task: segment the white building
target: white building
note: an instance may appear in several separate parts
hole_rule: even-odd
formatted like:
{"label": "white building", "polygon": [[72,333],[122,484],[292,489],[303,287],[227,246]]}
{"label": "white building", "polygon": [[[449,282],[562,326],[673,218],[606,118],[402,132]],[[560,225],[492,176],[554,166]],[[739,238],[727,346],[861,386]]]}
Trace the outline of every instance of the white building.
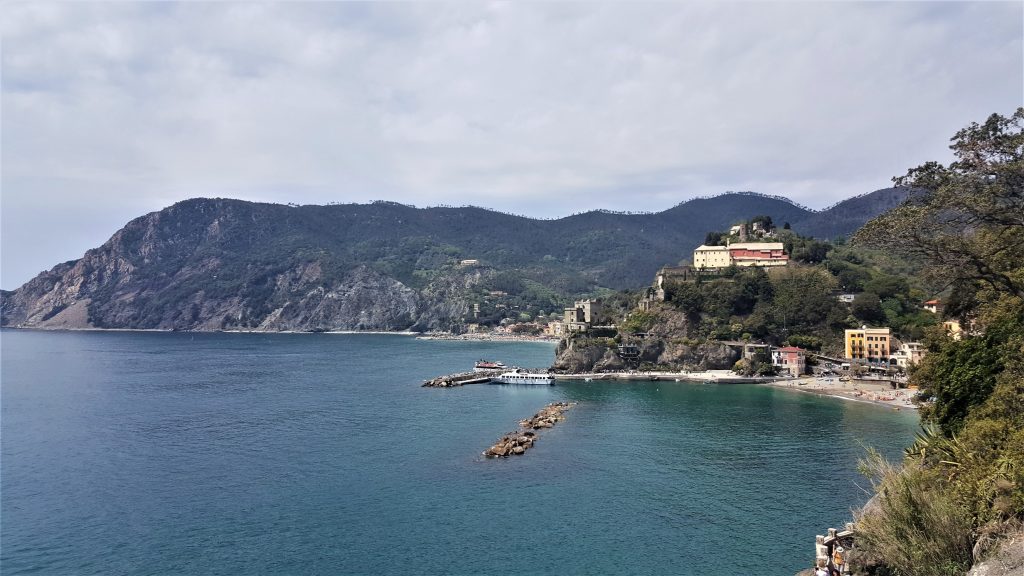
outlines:
{"label": "white building", "polygon": [[725,246],[713,246],[701,245],[694,251],[693,262],[693,266],[698,269],[709,268],[725,268],[731,265],[731,261],[729,248]]}
{"label": "white building", "polygon": [[789,256],[785,254],[783,243],[771,242],[752,242],[748,243],[734,243],[727,246],[712,246],[702,245],[695,249],[693,259],[693,266],[697,269],[726,268],[731,265],[742,266],[784,266],[788,264]]}
{"label": "white building", "polygon": [[899,368],[907,369],[909,366],[918,364],[927,352],[922,343],[915,342],[909,342],[901,345],[900,349],[893,353],[890,359],[890,363],[894,362]]}

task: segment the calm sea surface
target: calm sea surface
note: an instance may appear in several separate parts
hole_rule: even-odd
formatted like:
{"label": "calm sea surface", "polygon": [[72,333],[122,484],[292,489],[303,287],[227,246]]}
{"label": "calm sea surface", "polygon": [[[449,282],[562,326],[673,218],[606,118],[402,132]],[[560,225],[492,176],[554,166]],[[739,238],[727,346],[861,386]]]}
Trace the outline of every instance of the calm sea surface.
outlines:
{"label": "calm sea surface", "polygon": [[[790,575],[811,563],[814,535],[847,520],[850,508],[866,500],[854,464],[868,444],[895,458],[913,436],[917,416],[874,406],[755,386],[670,383],[560,383],[555,387],[469,386],[452,389],[421,389],[422,379],[466,368],[481,357],[527,366],[547,366],[553,358],[552,344],[423,341],[401,336],[136,333],[54,333],[2,331],[2,461],[0,465],[0,571],[5,574],[571,574]],[[580,403],[524,457],[486,461],[480,452],[547,403],[563,399]]]}

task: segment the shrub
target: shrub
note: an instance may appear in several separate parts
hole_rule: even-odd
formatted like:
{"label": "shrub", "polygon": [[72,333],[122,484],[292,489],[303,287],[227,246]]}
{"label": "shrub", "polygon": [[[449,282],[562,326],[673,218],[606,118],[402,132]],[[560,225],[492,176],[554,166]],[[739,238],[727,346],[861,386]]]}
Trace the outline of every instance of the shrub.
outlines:
{"label": "shrub", "polygon": [[857,518],[857,542],[862,554],[859,562],[866,563],[872,558],[884,559],[884,564],[901,576],[958,576],[964,574],[973,562],[972,550],[974,542],[971,515],[955,502],[947,492],[935,489],[932,473],[917,463],[907,462],[901,468],[890,464],[877,452],[871,451],[867,459],[861,463],[862,471],[873,477],[876,498],[860,512]]}

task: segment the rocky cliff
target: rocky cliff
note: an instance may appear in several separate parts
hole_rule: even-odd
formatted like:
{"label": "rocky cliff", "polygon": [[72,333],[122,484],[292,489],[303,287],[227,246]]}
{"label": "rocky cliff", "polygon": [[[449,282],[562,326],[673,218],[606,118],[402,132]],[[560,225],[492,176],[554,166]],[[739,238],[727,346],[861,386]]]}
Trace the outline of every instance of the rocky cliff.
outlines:
{"label": "rocky cliff", "polygon": [[614,339],[578,337],[563,339],[556,349],[556,358],[551,370],[558,373],[594,373],[619,371],[632,368],[672,371],[690,370],[694,371],[731,369],[740,357],[740,350],[718,342],[687,342],[668,340],[654,335],[638,341],[639,358],[632,362],[622,359]]}
{"label": "rocky cliff", "polygon": [[[454,266],[434,271],[420,284],[412,287],[368,264],[350,262],[324,251],[291,249],[275,246],[280,240],[257,221],[262,215],[244,203],[212,201],[180,205],[134,220],[102,246],[87,252],[81,260],[60,264],[17,289],[0,295],[0,313],[3,325],[42,328],[112,328],[194,330],[326,331],[335,330],[450,330],[460,323],[469,310],[467,295],[492,272],[486,269],[460,269]],[[251,226],[239,226],[247,218]],[[265,233],[265,243],[257,237]]]}
{"label": "rocky cliff", "polygon": [[[576,335],[562,339],[556,349],[556,359],[552,368],[557,372],[566,373],[610,372],[626,369],[652,369],[669,371],[731,369],[740,357],[740,350],[720,342],[694,338],[692,324],[683,313],[667,305],[661,305],[652,309],[653,321],[642,336],[631,335],[628,328],[612,337]],[[620,352],[620,344],[629,345],[631,353],[625,359]]]}

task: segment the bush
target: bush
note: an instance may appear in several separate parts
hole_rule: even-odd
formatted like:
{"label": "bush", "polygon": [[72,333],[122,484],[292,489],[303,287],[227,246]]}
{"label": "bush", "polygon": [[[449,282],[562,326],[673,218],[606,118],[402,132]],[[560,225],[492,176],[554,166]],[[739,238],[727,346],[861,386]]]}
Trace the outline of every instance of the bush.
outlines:
{"label": "bush", "polygon": [[636,311],[630,315],[622,325],[620,331],[627,334],[645,332],[653,326],[657,318],[655,313],[647,311]]}
{"label": "bush", "polygon": [[889,463],[878,453],[873,450],[861,465],[864,472],[874,477],[875,498],[857,517],[857,545],[861,552],[859,563],[866,564],[872,559],[880,559],[897,574],[908,576],[958,576],[964,574],[973,562],[972,548],[974,543],[971,516],[944,491],[937,489],[932,475],[918,463],[909,462],[900,468]]}

